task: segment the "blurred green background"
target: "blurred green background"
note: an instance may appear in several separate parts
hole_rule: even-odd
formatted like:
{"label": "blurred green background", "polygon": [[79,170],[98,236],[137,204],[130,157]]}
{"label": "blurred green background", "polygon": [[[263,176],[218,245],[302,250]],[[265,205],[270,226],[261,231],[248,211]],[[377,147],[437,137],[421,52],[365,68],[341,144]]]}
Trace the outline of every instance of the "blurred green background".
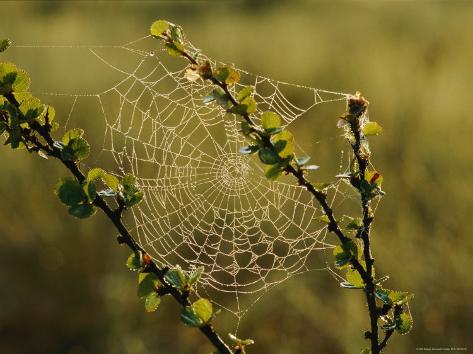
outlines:
{"label": "blurred green background", "polygon": [[[416,293],[411,308],[416,325],[409,336],[394,336],[386,352],[395,354],[414,353],[418,347],[461,347],[473,350],[472,269],[473,240],[471,219],[473,194],[471,188],[473,125],[471,115],[473,71],[473,2],[464,1],[112,1],[0,2],[0,37],[8,37],[20,44],[121,44],[146,35],[150,22],[161,17],[182,25],[193,43],[211,56],[274,79],[343,92],[362,91],[370,102],[370,117],[384,125],[383,136],[373,139],[374,160],[386,178],[383,186],[388,194],[378,209],[373,239],[378,272],[392,275],[388,286]],[[100,215],[82,223],[70,217],[51,191],[56,179],[65,173],[59,165],[5,147],[0,150],[0,354],[39,353],[125,353],[136,354],[209,353],[212,349],[199,332],[180,325],[177,306],[167,300],[155,315],[145,314],[135,292],[135,278],[122,266],[128,252],[114,243],[114,228]],[[357,353],[363,346],[362,332],[368,325],[362,294],[342,290],[327,272],[310,272],[286,282],[272,290],[252,308],[239,327],[240,335],[256,339],[250,353]],[[33,89],[58,87],[95,92],[104,83],[94,82],[100,73],[83,69],[81,62],[67,64],[78,69],[62,74],[60,61],[53,55],[36,57],[33,50],[25,57],[14,47],[3,56],[27,69],[33,78]],[[335,120],[326,119],[310,125],[302,119],[293,130],[305,150],[311,153],[311,130],[324,129],[323,124],[333,125]],[[215,324],[224,334],[233,328],[234,317],[222,312]]]}

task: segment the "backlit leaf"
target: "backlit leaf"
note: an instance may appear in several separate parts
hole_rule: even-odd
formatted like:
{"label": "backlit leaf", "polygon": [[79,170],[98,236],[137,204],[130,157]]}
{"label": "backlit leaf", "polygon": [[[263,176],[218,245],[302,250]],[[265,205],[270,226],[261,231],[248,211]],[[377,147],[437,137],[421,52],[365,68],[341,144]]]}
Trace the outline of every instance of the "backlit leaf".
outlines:
{"label": "backlit leaf", "polygon": [[187,285],[187,278],[185,274],[179,266],[176,266],[175,269],[172,269],[167,272],[166,271],[165,277],[166,281],[172,286],[177,288],[180,289]]}
{"label": "backlit leaf", "polygon": [[143,298],[156,291],[160,283],[155,273],[139,273],[138,278],[138,286],[137,293],[138,297]]}
{"label": "backlit leaf", "polygon": [[253,92],[254,88],[252,86],[248,86],[243,88],[237,93],[237,101],[241,103],[244,99],[250,96]]}
{"label": "backlit leaf", "polygon": [[121,195],[124,203],[127,207],[131,207],[137,204],[141,201],[143,197],[143,193],[138,187],[136,183],[136,178],[131,175],[126,175],[122,178],[121,187]]}
{"label": "backlit leaf", "polygon": [[346,275],[346,279],[348,283],[357,288],[364,288],[364,284],[363,280],[361,276],[358,272],[357,270],[349,268],[347,271]]}
{"label": "backlit leaf", "polygon": [[213,307],[211,302],[204,298],[202,298],[192,303],[192,305],[184,308],[181,313],[181,319],[186,325],[196,327],[200,327],[206,325],[211,319],[213,315]]}
{"label": "backlit leaf", "polygon": [[286,144],[284,148],[279,152],[279,156],[283,158],[287,158],[288,157],[293,156],[295,147],[293,135],[288,131],[287,130],[283,130],[283,131],[273,136],[272,139],[273,144],[277,143],[279,141],[286,141]]}
{"label": "backlit leaf", "polygon": [[104,185],[105,184],[115,192],[119,191],[118,190],[119,182],[118,178],[108,173],[102,169],[100,168],[93,168],[88,172],[87,179],[89,181],[95,181],[99,179],[103,181]]}
{"label": "backlit leaf", "polygon": [[334,248],[333,253],[335,260],[335,265],[340,268],[341,268],[349,264],[351,260],[358,257],[358,248],[357,244],[353,241],[349,241],[345,243]]}
{"label": "backlit leaf", "polygon": [[171,42],[166,42],[165,44],[165,48],[166,46],[169,55],[174,56],[181,56],[185,49],[184,45],[175,41]]}
{"label": "backlit leaf", "polygon": [[382,127],[376,122],[367,122],[363,127],[362,131],[365,136],[377,135],[381,133],[382,131]]}
{"label": "backlit leaf", "polygon": [[262,114],[261,119],[262,127],[267,131],[271,129],[280,128],[281,124],[281,120],[280,116],[276,113],[275,112],[267,111]]}
{"label": "backlit leaf", "polygon": [[132,252],[128,258],[126,262],[126,264],[127,268],[133,271],[137,271],[142,269],[144,267],[143,256],[141,251],[136,251],[138,252]]}
{"label": "backlit leaf", "polygon": [[188,284],[191,286],[199,281],[200,278],[204,270],[204,266],[200,266],[193,271],[189,277]]}
{"label": "backlit leaf", "polygon": [[167,21],[163,20],[158,20],[154,22],[153,22],[150,28],[150,32],[153,36],[157,37],[164,33],[164,32],[168,30],[169,26],[169,24]]}
{"label": "backlit leaf", "polygon": [[75,161],[80,161],[85,159],[89,156],[90,150],[90,146],[86,140],[82,138],[75,138],[70,140],[68,144],[61,150],[61,155],[64,160]]}
{"label": "backlit leaf", "polygon": [[150,293],[145,299],[145,310],[148,312],[152,312],[156,311],[160,304],[161,300],[159,296],[156,292],[152,292],[154,293]]}
{"label": "backlit leaf", "polygon": [[62,143],[66,146],[72,139],[80,138],[83,136],[84,132],[84,130],[79,128],[74,128],[65,133],[62,139]]}
{"label": "backlit leaf", "polygon": [[413,321],[411,315],[408,313],[404,312],[400,314],[400,315],[396,320],[396,331],[401,334],[406,334],[411,330],[413,325]]}
{"label": "backlit leaf", "polygon": [[226,66],[219,68],[215,71],[214,76],[214,78],[218,80],[220,82],[230,85],[234,84],[238,82],[240,78],[240,75],[238,71],[230,67]]}
{"label": "backlit leaf", "polygon": [[327,215],[323,215],[315,218],[314,219],[319,221],[325,223],[329,224],[330,222],[330,220],[328,216]]}

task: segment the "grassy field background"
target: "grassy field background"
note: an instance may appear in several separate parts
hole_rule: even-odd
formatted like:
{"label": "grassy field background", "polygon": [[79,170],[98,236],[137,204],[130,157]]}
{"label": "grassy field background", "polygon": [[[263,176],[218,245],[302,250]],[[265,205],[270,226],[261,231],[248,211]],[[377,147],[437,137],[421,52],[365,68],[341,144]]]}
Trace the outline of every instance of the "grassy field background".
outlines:
{"label": "grassy field background", "polygon": [[[373,239],[378,271],[392,276],[388,286],[416,293],[411,305],[415,324],[411,335],[394,337],[386,352],[396,354],[415,353],[418,347],[459,347],[473,350],[471,296],[473,292],[472,264],[473,244],[472,231],[473,193],[471,188],[473,123],[471,116],[473,69],[473,3],[469,1],[174,1],[27,2],[5,1],[0,3],[0,37],[9,37],[17,44],[57,45],[62,44],[122,44],[146,35],[150,22],[161,17],[182,25],[193,43],[210,56],[274,79],[342,92],[362,91],[370,102],[370,117],[383,125],[384,133],[373,141],[374,161],[385,177],[384,188],[387,193],[378,210]],[[2,146],[0,158],[0,354],[53,353],[78,354],[93,353],[166,354],[209,353],[212,349],[201,334],[180,324],[177,306],[168,300],[155,315],[145,314],[135,292],[135,279],[123,266],[128,251],[115,245],[113,227],[100,215],[84,222],[69,217],[52,192],[53,184],[64,172],[59,165]],[[286,282],[269,292],[242,321],[239,332],[256,340],[249,353],[305,354],[314,353],[334,354],[357,353],[363,346],[362,332],[368,325],[362,295],[342,290],[327,272],[310,272]],[[32,74],[34,91],[96,92],[108,86],[110,79],[101,66],[88,66],[78,55],[67,60],[54,50],[29,51],[13,48],[1,57],[15,62]],[[335,122],[310,116],[295,123],[294,133],[307,152],[317,155],[313,136]],[[215,322],[223,334],[231,330],[234,318],[223,312]],[[94,116],[84,115],[82,124],[99,137],[102,132],[93,132]],[[67,115],[66,106],[58,107],[59,112]],[[326,147],[330,139],[321,139]]]}

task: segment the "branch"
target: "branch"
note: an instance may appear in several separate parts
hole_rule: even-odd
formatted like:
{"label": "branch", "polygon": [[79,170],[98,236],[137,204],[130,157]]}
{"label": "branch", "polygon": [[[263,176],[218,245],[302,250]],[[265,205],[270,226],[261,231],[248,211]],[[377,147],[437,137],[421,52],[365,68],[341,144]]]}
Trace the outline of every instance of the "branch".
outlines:
{"label": "branch", "polygon": [[365,191],[361,187],[366,175],[366,171],[369,164],[369,153],[362,150],[362,139],[360,122],[360,118],[365,114],[368,103],[360,94],[349,100],[349,104],[348,114],[352,116],[349,121],[351,131],[355,139],[352,148],[358,164],[359,174],[358,179],[360,182],[357,189],[360,193],[361,205],[363,217],[363,225],[361,229],[361,237],[363,244],[363,253],[366,266],[365,292],[368,305],[370,320],[370,325],[371,329],[369,334],[369,338],[371,342],[371,350],[372,354],[377,354],[380,350],[378,346],[378,313],[376,305],[375,288],[373,273],[373,268],[374,258],[373,260],[370,244],[370,232],[371,224],[374,218],[373,213],[370,206],[371,202]]}
{"label": "branch", "polygon": [[[76,162],[64,159],[61,154],[61,150],[55,145],[55,141],[51,135],[51,126],[47,123],[43,125],[34,120],[29,122],[29,128],[23,128],[22,135],[26,142],[32,145],[34,151],[40,151],[59,160],[81,184],[86,178]],[[121,220],[121,215],[124,207],[120,202],[117,209],[113,210],[101,196],[97,195],[92,204],[103,211],[119,232],[119,244],[124,243],[135,253],[141,252],[145,255],[145,251],[136,242]],[[147,271],[155,274],[162,285],[158,291],[160,295],[169,294],[183,307],[190,306],[191,304],[188,298],[188,293],[184,292],[169,284],[165,277],[167,269],[161,269],[150,257],[146,265]],[[221,354],[232,354],[231,350],[214,329],[211,323],[199,327],[200,330]],[[12,93],[3,94],[7,101],[17,108],[22,120],[28,121],[19,110],[20,104]],[[41,138],[43,138],[46,144],[41,143],[33,133],[38,133]],[[6,118],[2,115],[2,119]]]}

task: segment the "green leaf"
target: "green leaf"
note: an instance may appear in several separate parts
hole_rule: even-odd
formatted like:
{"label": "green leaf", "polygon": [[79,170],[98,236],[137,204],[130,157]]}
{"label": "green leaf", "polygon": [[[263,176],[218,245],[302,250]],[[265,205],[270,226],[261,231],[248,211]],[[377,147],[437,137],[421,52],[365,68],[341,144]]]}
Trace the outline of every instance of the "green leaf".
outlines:
{"label": "green leaf", "polygon": [[138,283],[137,294],[139,298],[144,298],[151,294],[152,293],[156,292],[160,284],[159,279],[158,279],[156,274],[152,273],[139,273],[138,278]]}
{"label": "green leaf", "polygon": [[395,321],[396,325],[396,331],[401,334],[407,334],[412,329],[413,325],[413,321],[411,315],[408,313],[405,312],[401,313],[399,317],[397,317]]}
{"label": "green leaf", "polygon": [[205,267],[201,266],[197,268],[196,268],[190,276],[189,275],[188,284],[191,286],[198,282],[204,270],[204,268]]}
{"label": "green leaf", "polygon": [[145,297],[145,310],[148,312],[153,312],[157,310],[161,301],[160,296],[155,292],[154,292]]}
{"label": "green leaf", "polygon": [[164,33],[164,32],[168,30],[169,26],[169,24],[167,21],[163,20],[158,20],[154,22],[153,22],[150,28],[150,32],[153,36],[157,37]]}
{"label": "green leaf", "polygon": [[414,296],[415,295],[407,292],[395,291],[391,291],[389,295],[389,297],[392,303],[396,305],[401,305],[406,303],[411,300]]}
{"label": "green leaf", "polygon": [[280,165],[278,164],[274,164],[276,165],[266,165],[265,168],[265,175],[268,180],[276,180],[282,173],[282,169]]}
{"label": "green leaf", "polygon": [[280,160],[280,158],[277,152],[276,153],[273,149],[266,147],[261,147],[259,150],[258,154],[260,159],[263,164],[272,165],[277,164]]}
{"label": "green leaf", "polygon": [[314,219],[327,224],[330,224],[330,220],[328,216],[326,215],[321,215],[323,216],[315,217]]}
{"label": "green leaf", "polygon": [[166,281],[172,286],[179,289],[183,289],[187,284],[187,278],[185,274],[179,266],[176,266],[175,269],[172,269],[167,272],[166,271],[165,277]]}
{"label": "green leaf", "polygon": [[283,151],[287,144],[287,141],[283,140],[279,140],[273,144],[274,149],[279,155],[279,152]]}
{"label": "green leaf", "polygon": [[[14,64],[6,62],[2,62],[0,65],[0,94],[5,94],[9,93],[13,91],[20,92],[26,91],[29,87],[30,83],[30,79],[26,71],[17,68]],[[28,95],[32,97],[31,93]]]}
{"label": "green leaf", "polygon": [[365,136],[377,135],[381,133],[382,131],[382,127],[376,122],[367,122],[363,127],[362,131]]}
{"label": "green leaf", "polygon": [[28,92],[15,92],[14,95],[16,99],[20,104],[19,109],[24,118],[24,121],[31,121],[35,119],[40,118],[45,112],[45,105],[42,104],[40,100],[32,95]]}
{"label": "green leaf", "polygon": [[8,62],[3,62],[1,63],[0,64],[0,95],[6,94],[12,91],[13,90],[12,88],[17,76],[17,71],[18,71],[17,67],[13,64]]}
{"label": "green leaf", "polygon": [[240,79],[240,73],[236,70],[230,67],[226,66],[217,69],[214,74],[214,78],[218,80],[220,82],[230,85],[237,83]]}
{"label": "green leaf", "polygon": [[62,143],[66,146],[68,145],[71,140],[75,139],[80,138],[83,136],[84,132],[84,130],[79,128],[74,128],[65,133],[62,138]]}
{"label": "green leaf", "polygon": [[176,43],[182,43],[183,36],[183,32],[180,26],[177,26],[175,25],[171,27],[170,34],[172,40]]}
{"label": "green leaf", "polygon": [[0,53],[3,52],[10,47],[12,43],[10,39],[3,39],[1,40],[0,41]]}
{"label": "green leaf", "polygon": [[28,90],[29,89],[31,80],[26,71],[19,69],[16,74],[16,76],[15,80],[12,85],[12,90],[16,92],[23,92]]}
{"label": "green leaf", "polygon": [[108,173],[102,169],[100,168],[93,168],[88,172],[87,179],[89,181],[95,181],[99,179],[106,185],[110,188],[115,192],[118,192],[119,185],[119,181],[118,178]]}
{"label": "green leaf", "polygon": [[209,323],[213,315],[213,307],[211,302],[205,298],[201,298],[193,303],[192,305],[184,308],[181,313],[181,319],[186,325],[194,327],[200,327],[205,325]]}
{"label": "green leaf", "polygon": [[351,269],[350,267],[347,271],[346,275],[346,279],[348,283],[357,288],[363,288],[366,286],[365,285],[361,276],[356,269]]}
{"label": "green leaf", "polygon": [[243,115],[247,113],[248,107],[247,105],[243,104],[238,104],[229,108],[226,112],[239,115]]}
{"label": "green leaf", "polygon": [[96,208],[91,204],[80,204],[78,205],[73,205],[69,207],[69,213],[74,216],[82,219],[87,218],[95,214],[96,210]]}
{"label": "green leaf", "polygon": [[86,140],[82,138],[75,138],[70,140],[68,144],[63,148],[61,152],[61,156],[64,160],[71,161],[80,161],[85,159],[89,156],[90,152],[90,146]]}
{"label": "green leaf", "polygon": [[208,300],[204,298],[201,298],[192,304],[192,308],[197,315],[201,319],[204,324],[207,324],[212,318],[213,312],[213,308],[212,303]]}
{"label": "green leaf", "polygon": [[131,270],[134,271],[138,271],[142,269],[144,267],[143,256],[141,251],[139,251],[131,253],[126,262],[126,266]]}
{"label": "green leaf", "polygon": [[346,224],[345,228],[349,230],[357,230],[362,227],[363,227],[363,221],[360,217],[354,218],[346,216],[347,217],[344,217],[348,219],[348,223]]}
{"label": "green leaf", "polygon": [[187,306],[181,310],[181,312],[180,316],[181,320],[185,325],[193,327],[200,327],[204,325],[202,321],[193,310],[191,306]]}
{"label": "green leaf", "polygon": [[250,97],[254,90],[255,89],[251,86],[249,86],[242,88],[237,94],[237,101],[241,103],[244,100],[248,97]]}
{"label": "green leaf", "polygon": [[126,175],[122,178],[121,187],[121,196],[124,203],[127,207],[131,207],[137,204],[142,200],[143,196],[143,192],[141,192],[136,184],[136,178],[131,175]]}
{"label": "green leaf", "polygon": [[340,268],[341,268],[349,264],[350,260],[358,257],[358,248],[357,244],[353,241],[348,241],[348,242],[338,246],[334,248],[333,253],[335,260],[335,265]]}
{"label": "green leaf", "polygon": [[63,203],[69,206],[74,206],[88,199],[84,191],[82,186],[75,178],[69,177],[64,177],[59,180],[56,185],[55,192]]}
{"label": "green leaf", "polygon": [[380,187],[383,181],[383,176],[381,175],[376,171],[369,170],[371,171],[365,171],[365,180],[372,186],[376,186]]}
{"label": "green leaf", "polygon": [[55,118],[56,114],[56,112],[53,106],[46,105],[46,110],[44,116],[44,120],[43,118],[41,122],[42,124],[46,123],[46,117],[48,122],[52,127],[52,124]]}
{"label": "green leaf", "polygon": [[84,182],[82,186],[88,202],[91,203],[95,200],[97,194],[96,192],[96,188],[95,183],[91,182]]}
{"label": "green leaf", "polygon": [[166,42],[165,44],[165,48],[166,46],[169,55],[178,57],[179,55],[180,57],[185,50],[185,49],[184,45],[175,41],[171,42]]}
{"label": "green leaf", "polygon": [[295,147],[293,135],[288,131],[287,130],[283,130],[283,131],[273,136],[272,139],[273,144],[277,143],[279,141],[286,141],[286,144],[284,148],[278,153],[280,157],[284,158],[291,157],[293,156]]}
{"label": "green leaf", "polygon": [[250,96],[248,96],[241,101],[241,104],[246,106],[246,113],[250,114],[255,112],[257,107],[257,106],[256,102],[254,98]]}
{"label": "green leaf", "polygon": [[275,112],[267,111],[262,114],[261,119],[262,126],[266,131],[274,129],[280,128],[281,124],[281,120],[280,116],[276,113]]}

